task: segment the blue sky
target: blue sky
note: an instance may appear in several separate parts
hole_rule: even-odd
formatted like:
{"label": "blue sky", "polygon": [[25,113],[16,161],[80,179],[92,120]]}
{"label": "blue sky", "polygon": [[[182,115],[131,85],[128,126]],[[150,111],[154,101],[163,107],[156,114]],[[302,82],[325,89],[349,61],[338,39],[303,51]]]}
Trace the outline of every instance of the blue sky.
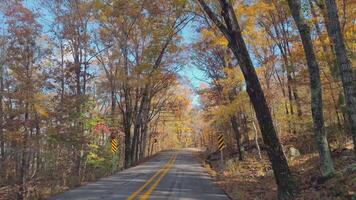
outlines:
{"label": "blue sky", "polygon": [[[188,61],[183,68],[179,73],[182,77],[182,82],[183,84],[187,84],[186,82],[186,78],[188,78],[190,82],[189,86],[190,86],[193,93],[192,98],[192,102],[193,106],[199,106],[200,104],[199,100],[199,96],[194,92],[196,88],[198,88],[201,83],[202,83],[201,79],[206,79],[202,71],[201,71],[189,61]],[[183,38],[183,44],[186,45],[192,44],[195,40],[196,41],[199,36],[199,34],[196,30],[194,22],[191,22],[182,30],[181,34]],[[186,55],[188,60],[190,59],[190,55]]]}

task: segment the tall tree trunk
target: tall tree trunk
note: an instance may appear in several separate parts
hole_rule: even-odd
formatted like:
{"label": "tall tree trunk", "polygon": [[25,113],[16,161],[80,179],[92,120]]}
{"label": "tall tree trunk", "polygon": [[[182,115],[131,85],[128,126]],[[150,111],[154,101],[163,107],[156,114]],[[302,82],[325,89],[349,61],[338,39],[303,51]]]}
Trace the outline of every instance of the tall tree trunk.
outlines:
{"label": "tall tree trunk", "polygon": [[[75,74],[76,98],[76,102],[75,103],[76,107],[77,117],[75,121],[75,128],[77,131],[78,137],[80,137],[81,138],[82,134],[82,125],[79,115],[80,117],[81,109],[81,101],[82,103],[81,94],[82,94],[81,89],[81,84],[80,80],[81,74],[81,67],[80,56],[79,47],[76,46],[74,51],[74,60]],[[74,172],[78,177],[79,179],[80,173],[81,159],[80,150],[81,149],[77,147],[81,145],[76,143],[73,147],[74,161]],[[79,138],[79,140],[81,144],[81,139],[80,140]]]}
{"label": "tall tree trunk", "polygon": [[[28,129],[27,125],[26,125],[29,119],[29,115],[28,111],[29,103],[26,103],[25,107],[26,111],[24,121],[25,121],[24,130],[24,134],[22,139],[21,152],[21,161],[20,170],[19,189],[19,199],[22,200],[26,199],[27,190],[26,186],[27,178],[27,171],[28,173],[27,166],[27,147],[28,133]],[[28,95],[26,95],[26,98],[28,98]]]}
{"label": "tall tree trunk", "polygon": [[151,154],[151,149],[152,135],[152,131],[150,131],[150,133],[148,137],[148,152],[147,153],[149,157]]}
{"label": "tall tree trunk", "polygon": [[254,108],[257,117],[264,141],[267,147],[267,152],[272,165],[278,188],[278,199],[282,200],[291,199],[295,196],[297,190],[295,182],[288,165],[286,157],[285,157],[275,129],[269,109],[262,89],[242,35],[237,19],[232,6],[227,0],[220,0],[221,10],[221,15],[226,23],[221,22],[220,20],[208,6],[204,0],[197,0],[204,11],[225,36],[229,43],[229,47],[232,51],[237,59],[246,82],[246,89]]}
{"label": "tall tree trunk", "polygon": [[[147,148],[146,143],[147,145],[147,137],[149,125],[150,121],[151,121],[150,116],[151,106],[152,94],[150,94],[148,99],[149,99],[147,104],[146,106],[144,120],[144,128],[143,133],[144,131],[143,139],[144,143],[143,144],[143,151],[145,152]],[[145,153],[142,155],[145,156]]]}
{"label": "tall tree trunk", "polygon": [[34,171],[41,170],[41,165],[42,163],[40,159],[41,157],[41,140],[40,142],[41,138],[40,135],[41,131],[40,124],[41,121],[37,114],[36,115],[36,128],[35,126],[36,132],[36,142],[37,148],[35,149],[36,155],[36,170]]}
{"label": "tall tree trunk", "polygon": [[[315,29],[318,36],[319,41],[323,50],[323,58],[326,62],[328,66],[331,71],[334,66],[334,59],[335,61],[334,55],[332,50],[331,52],[324,40],[322,40],[322,34],[321,29],[317,21],[313,19]],[[329,89],[331,93],[331,97],[334,105],[335,113],[335,114],[337,118],[337,122],[340,129],[341,129],[341,122],[340,118],[338,105],[336,100],[334,90],[332,84],[332,80],[334,79],[331,75],[331,81],[330,79],[323,69],[321,67],[321,71],[327,79],[327,84]],[[316,13],[312,0],[308,0],[312,16],[315,18],[319,17]]]}
{"label": "tall tree trunk", "polygon": [[143,96],[142,99],[140,103],[139,107],[136,111],[134,125],[134,130],[133,137],[131,145],[131,154],[130,154],[132,162],[135,163],[137,160],[137,154],[139,139],[140,135],[140,131],[142,122],[142,112],[144,101]]}
{"label": "tall tree trunk", "polygon": [[[294,99],[296,104],[297,112],[298,117],[301,117],[303,115],[301,106],[300,99],[298,94],[298,90],[296,80],[295,70],[293,66],[294,65],[292,61],[290,61],[291,73],[291,85]],[[287,51],[289,56],[292,56],[289,45],[289,43],[287,43]]]}
{"label": "tall tree trunk", "polygon": [[143,125],[142,129],[141,130],[141,147],[140,158],[144,158],[146,156],[145,151],[146,153],[147,136],[148,122],[145,122]]}
{"label": "tall tree trunk", "polygon": [[255,138],[253,139],[255,139],[255,143],[258,151],[259,159],[262,160],[262,157],[259,144],[258,141],[258,132],[257,128],[255,124],[255,122],[253,119],[252,123],[254,130],[255,134]]}
{"label": "tall tree trunk", "polygon": [[322,90],[319,71],[319,67],[315,56],[309,28],[304,19],[303,15],[301,11],[301,7],[300,0],[287,0],[293,17],[299,31],[303,46],[307,62],[310,80],[311,98],[311,107],[313,120],[314,132],[317,146],[319,153],[320,159],[320,163],[322,176],[328,176],[333,174],[334,170],[333,163],[331,158],[329,146],[324,126],[323,112],[322,101]]}
{"label": "tall tree trunk", "polygon": [[140,136],[141,130],[140,132],[141,128],[141,124],[140,126],[137,133],[138,133],[136,140],[134,154],[135,152],[134,157],[134,162],[136,163],[140,160],[138,160],[139,158],[138,157],[140,149],[139,149],[141,141],[140,138],[141,138]]}
{"label": "tall tree trunk", "polygon": [[249,136],[248,132],[249,130],[248,125],[247,118],[245,113],[242,114],[243,130],[244,142],[248,143],[250,139]]}
{"label": "tall tree trunk", "polygon": [[354,156],[356,160],[356,88],[355,84],[356,80],[353,76],[353,72],[350,60],[348,58],[345,44],[341,29],[337,8],[335,0],[325,0],[327,15],[326,25],[328,34],[332,42],[336,57],[336,60],[338,64],[341,78],[344,91],[345,100],[346,104],[346,108],[350,125],[352,135],[354,144]]}
{"label": "tall tree trunk", "polygon": [[124,168],[126,168],[130,167],[131,163],[131,146],[131,125],[129,121],[131,119],[127,119],[127,117],[125,117],[124,120],[124,124],[125,142],[125,155]]}
{"label": "tall tree trunk", "polygon": [[0,148],[1,160],[4,161],[5,159],[5,149],[4,132],[4,117],[3,102],[3,96],[4,86],[3,82],[4,70],[4,66],[0,66],[1,67],[0,72]]}
{"label": "tall tree trunk", "polygon": [[60,45],[61,53],[61,103],[63,103],[65,90],[65,76],[64,61],[64,48],[62,42],[62,40]]}
{"label": "tall tree trunk", "polygon": [[239,160],[242,161],[243,159],[243,157],[241,145],[241,136],[238,125],[236,116],[234,115],[230,117],[230,121],[234,131],[235,135],[236,142],[239,156]]}

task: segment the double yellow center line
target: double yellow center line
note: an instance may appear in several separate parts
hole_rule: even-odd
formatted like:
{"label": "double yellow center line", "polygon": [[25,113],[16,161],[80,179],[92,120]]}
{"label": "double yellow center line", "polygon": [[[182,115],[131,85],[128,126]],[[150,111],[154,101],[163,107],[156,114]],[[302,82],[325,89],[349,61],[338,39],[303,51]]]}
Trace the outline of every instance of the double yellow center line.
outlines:
{"label": "double yellow center line", "polygon": [[168,172],[172,167],[173,166],[177,156],[176,154],[174,155],[173,155],[167,163],[159,170],[149,179],[137,190],[128,197],[127,200],[133,200],[143,191],[149,186],[152,181],[154,181],[151,185],[151,187],[144,193],[143,193],[139,199],[142,200],[146,200],[148,199],[150,195],[157,186]]}

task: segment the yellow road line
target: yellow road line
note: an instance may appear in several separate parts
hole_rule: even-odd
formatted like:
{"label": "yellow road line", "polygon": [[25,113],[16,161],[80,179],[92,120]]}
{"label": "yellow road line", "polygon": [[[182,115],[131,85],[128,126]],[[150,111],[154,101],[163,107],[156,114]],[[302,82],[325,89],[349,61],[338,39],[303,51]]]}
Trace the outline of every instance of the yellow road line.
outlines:
{"label": "yellow road line", "polygon": [[136,197],[137,197],[139,193],[145,189],[161,172],[163,172],[166,167],[170,164],[174,157],[173,155],[166,164],[159,170],[149,179],[137,190],[128,197],[127,200],[132,200]]}
{"label": "yellow road line", "polygon": [[156,181],[152,184],[151,188],[148,189],[143,195],[140,199],[141,200],[147,200],[152,192],[157,186],[165,176],[172,167],[174,165],[177,155],[175,155],[174,158],[166,168],[164,171]]}

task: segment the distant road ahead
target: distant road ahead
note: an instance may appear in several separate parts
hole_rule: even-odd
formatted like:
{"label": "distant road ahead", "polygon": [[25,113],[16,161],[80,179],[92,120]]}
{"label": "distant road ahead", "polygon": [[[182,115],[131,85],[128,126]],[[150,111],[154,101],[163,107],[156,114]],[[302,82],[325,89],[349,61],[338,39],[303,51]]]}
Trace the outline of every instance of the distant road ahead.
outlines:
{"label": "distant road ahead", "polygon": [[229,199],[221,189],[215,186],[210,177],[205,173],[203,168],[194,157],[192,150],[187,150],[162,152],[151,160],[140,165],[120,172],[112,176],[104,178],[96,182],[80,187],[50,198],[50,200],[117,200],[126,199],[130,200],[137,199],[143,200],[150,199],[155,200],[166,199],[173,200],[177,199],[188,200],[227,200]]}

